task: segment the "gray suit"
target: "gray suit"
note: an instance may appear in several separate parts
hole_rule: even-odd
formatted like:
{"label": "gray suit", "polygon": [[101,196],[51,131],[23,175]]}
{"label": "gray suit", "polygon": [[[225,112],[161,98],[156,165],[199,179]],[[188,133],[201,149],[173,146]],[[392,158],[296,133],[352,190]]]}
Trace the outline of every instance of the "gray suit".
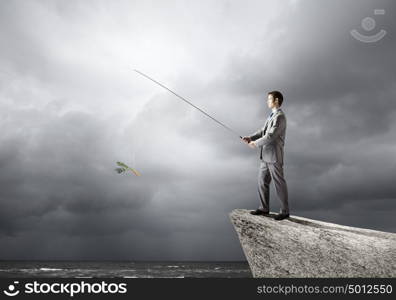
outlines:
{"label": "gray suit", "polygon": [[250,139],[255,142],[260,149],[260,165],[258,177],[258,189],[260,200],[262,204],[262,211],[269,212],[269,185],[272,179],[273,179],[278,197],[281,203],[281,213],[289,213],[288,196],[287,184],[284,178],[283,169],[284,148],[286,128],[286,118],[284,113],[280,108],[271,116],[273,117],[267,119],[264,125],[261,129],[249,136]]}

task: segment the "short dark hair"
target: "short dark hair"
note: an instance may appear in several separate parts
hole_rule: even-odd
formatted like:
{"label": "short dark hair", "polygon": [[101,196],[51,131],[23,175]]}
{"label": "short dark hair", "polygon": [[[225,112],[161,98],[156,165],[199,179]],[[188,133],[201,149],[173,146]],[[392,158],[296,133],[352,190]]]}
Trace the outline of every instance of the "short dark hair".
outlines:
{"label": "short dark hair", "polygon": [[276,90],[270,92],[268,92],[268,95],[272,95],[275,101],[276,98],[278,98],[279,107],[280,106],[281,106],[283,102],[283,96],[281,92]]}

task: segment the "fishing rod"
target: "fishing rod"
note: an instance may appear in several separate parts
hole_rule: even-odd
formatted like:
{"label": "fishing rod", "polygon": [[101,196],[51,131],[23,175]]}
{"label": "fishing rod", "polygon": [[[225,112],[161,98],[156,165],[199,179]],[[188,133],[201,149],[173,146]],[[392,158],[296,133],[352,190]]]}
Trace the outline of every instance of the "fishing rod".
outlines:
{"label": "fishing rod", "polygon": [[183,97],[179,95],[164,85],[145,74],[135,69],[134,70],[134,71],[150,80],[155,83],[159,85],[173,94],[179,98],[195,108],[208,117],[228,130],[239,137],[241,139],[243,139],[237,132],[232,129],[216,119],[189,101]]}

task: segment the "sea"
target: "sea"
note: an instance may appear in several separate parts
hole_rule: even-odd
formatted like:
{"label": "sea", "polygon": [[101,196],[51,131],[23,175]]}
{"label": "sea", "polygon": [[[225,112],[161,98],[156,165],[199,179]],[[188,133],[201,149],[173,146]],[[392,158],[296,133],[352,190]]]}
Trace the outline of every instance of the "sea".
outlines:
{"label": "sea", "polygon": [[172,261],[0,261],[0,278],[30,278],[34,277],[41,278],[47,278],[51,277],[56,278],[253,278],[247,261],[227,262],[212,262],[182,261],[178,262]]}

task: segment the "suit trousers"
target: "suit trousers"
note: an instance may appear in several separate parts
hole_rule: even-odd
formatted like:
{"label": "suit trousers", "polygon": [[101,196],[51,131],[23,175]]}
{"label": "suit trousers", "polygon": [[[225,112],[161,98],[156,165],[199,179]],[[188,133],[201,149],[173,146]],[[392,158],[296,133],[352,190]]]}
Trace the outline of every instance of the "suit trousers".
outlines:
{"label": "suit trousers", "polygon": [[269,212],[269,198],[270,190],[269,186],[272,179],[273,180],[275,187],[276,192],[281,204],[281,213],[289,213],[288,195],[288,191],[286,182],[284,177],[283,168],[283,164],[277,162],[273,163],[263,162],[265,161],[260,160],[259,172],[258,177],[258,191],[260,199],[262,206],[260,209],[266,212]]}

